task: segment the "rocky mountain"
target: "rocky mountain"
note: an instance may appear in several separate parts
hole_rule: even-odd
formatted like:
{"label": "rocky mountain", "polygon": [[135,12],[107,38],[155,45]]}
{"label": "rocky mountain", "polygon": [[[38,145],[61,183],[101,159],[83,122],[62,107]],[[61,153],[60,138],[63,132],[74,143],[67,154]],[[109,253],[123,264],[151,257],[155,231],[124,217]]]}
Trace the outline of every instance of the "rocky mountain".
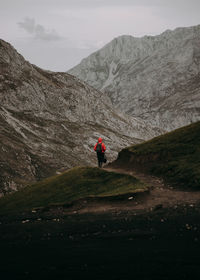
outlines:
{"label": "rocky mountain", "polygon": [[0,156],[0,186],[1,192],[5,192],[9,190],[14,190],[23,185],[53,174],[60,169],[66,169],[76,165],[92,165],[96,164],[96,156],[93,150],[93,147],[99,136],[103,137],[105,143],[108,149],[108,157],[110,161],[117,156],[117,153],[121,148],[131,144],[139,142],[143,139],[147,139],[161,133],[161,130],[147,126],[144,121],[124,115],[113,108],[108,97],[78,79],[66,73],[56,73],[43,70],[25,60],[11,45],[0,39],[0,147],[1,151]]}
{"label": "rocky mountain", "polygon": [[104,47],[81,61],[81,63],[68,72],[85,81],[97,89],[103,91],[109,95],[115,107],[126,113],[135,117],[139,117],[151,124],[169,130],[183,126],[191,123],[200,120],[200,25],[192,27],[184,28],[178,28],[173,31],[168,30],[157,36],[145,36],[141,38],[137,38],[130,36],[121,36],[116,38]]}

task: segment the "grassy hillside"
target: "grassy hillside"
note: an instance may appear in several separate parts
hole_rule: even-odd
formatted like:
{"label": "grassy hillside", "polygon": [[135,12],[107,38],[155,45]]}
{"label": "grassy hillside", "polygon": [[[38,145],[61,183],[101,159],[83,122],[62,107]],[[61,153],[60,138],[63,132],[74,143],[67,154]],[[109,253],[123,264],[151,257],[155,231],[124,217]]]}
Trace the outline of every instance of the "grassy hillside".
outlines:
{"label": "grassy hillside", "polygon": [[169,182],[190,188],[195,188],[200,190],[200,122],[198,122],[182,128],[181,128],[138,145],[135,145],[123,150],[120,152],[117,160],[114,165],[134,167],[154,175],[162,177]]}
{"label": "grassy hillside", "polygon": [[110,172],[98,168],[84,167],[76,167],[59,175],[46,179],[33,185],[27,187],[17,192],[8,195],[0,199],[0,215],[10,213],[19,213],[23,211],[28,211],[34,208],[51,206],[52,205],[59,205],[68,204],[79,199],[92,196],[114,196],[137,191],[140,189],[145,189],[145,186],[138,180],[132,176]]}

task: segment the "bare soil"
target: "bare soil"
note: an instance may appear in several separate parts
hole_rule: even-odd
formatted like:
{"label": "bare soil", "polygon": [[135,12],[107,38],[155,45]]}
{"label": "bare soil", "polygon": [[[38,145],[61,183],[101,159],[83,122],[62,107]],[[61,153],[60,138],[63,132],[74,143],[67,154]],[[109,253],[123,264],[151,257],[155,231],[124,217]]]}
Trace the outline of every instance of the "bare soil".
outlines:
{"label": "bare soil", "polygon": [[141,173],[139,173],[134,170],[133,170],[115,169],[107,168],[108,171],[118,172],[128,174],[137,178],[149,186],[150,190],[148,199],[146,199],[144,203],[140,203],[142,204],[136,206],[135,209],[150,209],[157,206],[162,204],[163,207],[169,207],[174,206],[178,204],[188,204],[192,205],[198,202],[200,202],[200,192],[196,191],[187,191],[179,189],[177,189],[172,186],[165,184],[162,179],[156,177]]}
{"label": "bare soil", "polygon": [[75,214],[90,213],[112,212],[123,211],[138,211],[136,210],[151,211],[155,209],[173,207],[175,208],[179,205],[188,205],[192,208],[196,203],[200,203],[200,192],[196,191],[187,191],[182,189],[178,189],[172,186],[165,184],[162,179],[132,170],[128,170],[119,168],[112,168],[106,167],[105,169],[109,171],[121,173],[128,174],[135,177],[141,181],[148,186],[148,191],[141,191],[141,193],[129,194],[124,195],[113,198],[114,197],[102,198],[94,198],[96,199],[88,198],[75,202],[70,209],[65,209],[65,213]]}

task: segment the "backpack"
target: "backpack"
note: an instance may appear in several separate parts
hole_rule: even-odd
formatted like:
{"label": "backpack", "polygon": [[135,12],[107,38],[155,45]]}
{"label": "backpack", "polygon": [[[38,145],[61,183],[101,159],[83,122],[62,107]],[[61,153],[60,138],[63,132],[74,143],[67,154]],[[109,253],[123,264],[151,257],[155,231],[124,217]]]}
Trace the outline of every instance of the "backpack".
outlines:
{"label": "backpack", "polygon": [[102,152],[102,144],[100,143],[98,143],[96,147],[96,152]]}

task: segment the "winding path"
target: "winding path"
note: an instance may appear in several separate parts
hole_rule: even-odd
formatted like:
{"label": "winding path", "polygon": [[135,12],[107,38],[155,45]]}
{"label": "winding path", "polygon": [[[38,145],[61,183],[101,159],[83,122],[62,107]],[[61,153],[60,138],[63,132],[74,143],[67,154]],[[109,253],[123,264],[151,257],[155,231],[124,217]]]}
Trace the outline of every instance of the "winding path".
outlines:
{"label": "winding path", "polygon": [[164,184],[164,182],[159,178],[145,174],[139,173],[134,170],[128,170],[120,168],[106,167],[104,169],[111,172],[115,172],[119,173],[128,174],[135,177],[141,181],[147,186],[149,187],[149,190],[144,192],[132,194],[130,193],[121,197],[114,199],[89,199],[82,200],[74,204],[71,208],[65,212],[69,214],[94,213],[108,213],[106,212],[119,213],[125,212],[136,213],[150,211],[159,209],[164,208],[172,207],[175,209],[179,206],[185,206],[194,207],[199,203],[200,205],[200,191],[188,191],[180,190],[176,189],[169,185]]}
{"label": "winding path", "polygon": [[178,190],[170,186],[163,183],[162,179],[148,175],[140,173],[137,172],[133,170],[129,171],[122,169],[120,169],[106,168],[107,171],[117,172],[121,173],[128,174],[137,178],[143,182],[150,187],[150,192],[148,197],[142,202],[134,206],[135,209],[144,209],[153,208],[157,206],[168,207],[175,206],[175,207],[179,204],[191,204],[191,208],[195,203],[200,202],[200,191],[190,191]]}

